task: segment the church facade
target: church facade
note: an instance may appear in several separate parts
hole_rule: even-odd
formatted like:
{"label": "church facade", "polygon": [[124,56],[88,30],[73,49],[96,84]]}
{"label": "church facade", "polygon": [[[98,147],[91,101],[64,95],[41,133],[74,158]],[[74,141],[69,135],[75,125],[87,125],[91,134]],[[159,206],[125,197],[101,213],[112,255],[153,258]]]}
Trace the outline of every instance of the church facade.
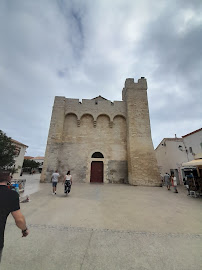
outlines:
{"label": "church facade", "polygon": [[55,97],[45,156],[41,178],[41,182],[50,182],[52,173],[57,169],[62,176],[70,169],[74,182],[81,182],[116,183],[128,183],[132,185],[160,186],[161,182],[151,136],[147,94],[147,82],[145,78],[141,77],[136,84],[133,79],[126,79],[122,94],[122,101],[116,101],[112,102],[100,96],[90,100],[84,99],[80,103],[78,99],[71,99],[63,97]]}

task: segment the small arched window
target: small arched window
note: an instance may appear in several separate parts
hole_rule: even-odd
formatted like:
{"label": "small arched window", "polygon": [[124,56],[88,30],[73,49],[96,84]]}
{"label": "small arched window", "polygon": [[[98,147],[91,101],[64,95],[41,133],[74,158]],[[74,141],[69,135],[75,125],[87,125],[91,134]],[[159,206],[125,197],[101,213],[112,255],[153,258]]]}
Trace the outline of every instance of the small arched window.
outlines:
{"label": "small arched window", "polygon": [[95,152],[94,154],[93,152],[92,158],[104,158],[103,154],[99,152]]}

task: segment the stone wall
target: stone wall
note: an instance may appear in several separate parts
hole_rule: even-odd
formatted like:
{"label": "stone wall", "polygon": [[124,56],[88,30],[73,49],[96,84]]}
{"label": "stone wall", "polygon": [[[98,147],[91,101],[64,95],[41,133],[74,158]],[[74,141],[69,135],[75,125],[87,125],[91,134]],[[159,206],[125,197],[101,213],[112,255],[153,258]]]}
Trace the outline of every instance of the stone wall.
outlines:
{"label": "stone wall", "polygon": [[159,173],[155,154],[151,137],[150,123],[148,106],[147,95],[147,83],[145,78],[138,79],[138,83],[134,83],[134,79],[127,79],[125,83],[125,87],[123,90],[123,99],[126,103],[127,111],[127,148],[128,170],[128,180],[131,185],[141,185],[156,186],[160,186],[161,182]]}
{"label": "stone wall", "polygon": [[[94,152],[100,152],[105,156],[102,160],[104,163],[104,182],[109,182],[107,175],[108,175],[108,162],[111,160],[126,161],[127,156],[126,151],[126,121],[125,117],[126,111],[124,102],[116,102],[112,103],[99,97],[99,98],[92,100],[83,100],[81,105],[78,100],[64,99],[56,97],[52,115],[51,123],[44,164],[41,181],[50,181],[50,177],[53,171],[57,168],[61,174],[65,174],[67,170],[70,170],[75,182],[90,182],[90,172],[91,162],[95,160],[91,157]],[[57,115],[60,110],[65,114],[60,116],[63,120],[63,125],[57,123],[58,119]]]}
{"label": "stone wall", "polygon": [[[101,159],[104,164],[104,182],[128,182],[132,185],[146,185],[157,186],[161,183],[151,138],[150,125],[147,97],[147,85],[146,81],[143,77],[135,84],[133,79],[127,79],[123,91],[123,101],[118,101],[112,102],[103,98],[100,96],[91,100],[83,99],[81,103],[78,99],[70,99],[63,97],[55,97],[44,163],[43,169],[41,177],[41,181],[50,181],[51,174],[56,168],[63,175],[70,170],[74,180],[80,182],[89,182],[90,178],[91,162],[95,160],[91,157],[94,152],[101,152],[105,158]],[[128,170],[125,169],[128,163]]]}
{"label": "stone wall", "polygon": [[116,101],[112,102],[108,100],[106,100],[101,97],[97,97],[97,98],[89,100],[85,99],[82,99],[82,102],[79,102],[79,99],[65,99],[65,115],[72,113],[76,115],[78,120],[79,121],[80,121],[83,115],[87,114],[92,115],[94,121],[96,121],[99,115],[108,115],[111,123],[116,115],[121,115],[125,117],[126,117],[126,109],[125,102],[121,101]]}
{"label": "stone wall", "polygon": [[111,160],[108,163],[108,173],[107,178],[109,183],[115,183],[128,184],[128,168],[127,161]]}
{"label": "stone wall", "polygon": [[50,182],[52,173],[58,168],[58,155],[61,143],[62,143],[63,126],[64,122],[65,114],[64,109],[65,111],[65,97],[56,97],[54,103],[49,131],[45,155],[43,167],[41,175],[41,182],[45,181]]}

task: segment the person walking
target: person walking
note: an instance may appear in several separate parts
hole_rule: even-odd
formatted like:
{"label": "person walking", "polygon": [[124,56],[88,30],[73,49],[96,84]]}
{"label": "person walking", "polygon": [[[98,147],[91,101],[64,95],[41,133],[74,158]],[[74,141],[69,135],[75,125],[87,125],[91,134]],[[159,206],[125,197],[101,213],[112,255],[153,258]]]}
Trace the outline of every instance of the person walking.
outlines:
{"label": "person walking", "polygon": [[1,259],[4,245],[4,233],[8,215],[11,213],[15,221],[17,227],[22,230],[22,237],[26,237],[29,233],[28,229],[27,228],[25,219],[20,209],[19,198],[19,196],[17,192],[8,188],[7,184],[10,180],[10,176],[9,172],[1,172],[0,175],[0,261],[1,263]]}
{"label": "person walking", "polygon": [[72,177],[70,173],[70,171],[68,171],[66,175],[65,175],[63,180],[64,188],[64,192],[67,196],[67,193],[69,193],[71,189],[72,181]]}
{"label": "person walking", "polygon": [[171,181],[172,185],[174,188],[174,192],[177,193],[178,193],[177,186],[177,180],[175,176],[174,177],[174,173],[171,173]]}
{"label": "person walking", "polygon": [[162,174],[160,174],[161,182],[162,182],[161,187],[163,187],[164,183],[164,176],[163,178]]}
{"label": "person walking", "polygon": [[165,176],[164,174],[164,179],[165,185],[166,185],[168,190],[170,190],[171,183],[170,182],[170,175],[166,172]]}
{"label": "person walking", "polygon": [[56,195],[56,192],[57,188],[58,178],[60,177],[60,173],[59,175],[58,170],[56,170],[52,175],[51,179],[52,181],[53,193],[51,194]]}

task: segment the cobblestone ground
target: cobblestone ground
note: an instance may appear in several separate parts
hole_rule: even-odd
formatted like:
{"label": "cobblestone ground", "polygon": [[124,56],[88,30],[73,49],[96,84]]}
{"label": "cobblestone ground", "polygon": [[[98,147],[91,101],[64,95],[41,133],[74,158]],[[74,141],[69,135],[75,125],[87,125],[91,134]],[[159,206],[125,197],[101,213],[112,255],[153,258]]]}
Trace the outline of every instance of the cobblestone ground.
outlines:
{"label": "cobblestone ground", "polygon": [[31,202],[20,204],[30,229],[30,235],[26,238],[22,238],[11,217],[8,220],[5,236],[5,247],[3,253],[1,270],[26,269],[32,270],[43,269],[76,269],[89,270],[98,269],[113,270],[118,269],[129,270],[164,269],[197,270],[202,269],[202,199],[187,197],[184,187],[179,187],[179,195],[162,188],[134,187],[123,185],[101,185],[79,184],[73,185],[71,193],[67,198],[63,194],[63,186],[59,182],[57,195],[51,195],[51,184],[40,184],[37,192],[31,195]]}

